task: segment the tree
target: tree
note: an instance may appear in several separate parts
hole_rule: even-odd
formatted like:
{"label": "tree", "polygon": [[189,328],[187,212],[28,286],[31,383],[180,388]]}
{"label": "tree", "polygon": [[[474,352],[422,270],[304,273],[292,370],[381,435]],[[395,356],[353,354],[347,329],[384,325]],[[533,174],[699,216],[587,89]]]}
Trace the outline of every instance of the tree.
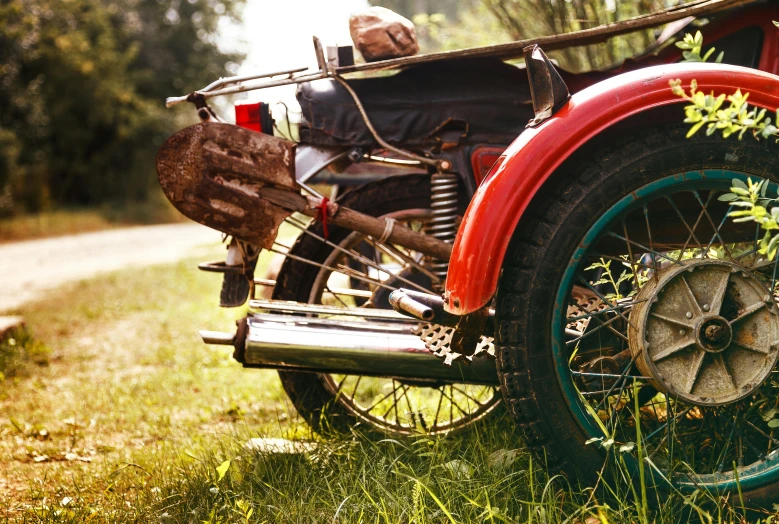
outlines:
{"label": "tree", "polygon": [[225,65],[239,57],[222,53],[213,41],[219,14],[234,14],[240,0],[188,0],[184,2],[148,0],[9,0],[0,5],[0,73],[0,207],[0,211],[39,210],[54,205],[90,205],[106,201],[144,200],[154,186],[154,155],[163,138],[175,129],[173,118],[163,110],[163,98],[217,75],[226,74]]}

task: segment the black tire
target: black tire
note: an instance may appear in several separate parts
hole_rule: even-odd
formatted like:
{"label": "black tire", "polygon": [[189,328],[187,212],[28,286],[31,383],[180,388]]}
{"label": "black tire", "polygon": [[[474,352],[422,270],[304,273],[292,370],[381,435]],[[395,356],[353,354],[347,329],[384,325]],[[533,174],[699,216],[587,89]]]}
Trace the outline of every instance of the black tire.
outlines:
{"label": "black tire", "polygon": [[[687,128],[682,126],[667,126],[642,133],[587,158],[578,157],[562,166],[536,197],[516,228],[504,260],[497,295],[496,317],[497,321],[496,348],[501,388],[513,418],[522,431],[530,449],[551,467],[593,485],[604,464],[605,452],[593,445],[585,445],[588,435],[572,413],[572,406],[562,389],[552,350],[553,310],[567,305],[556,303],[555,298],[574,251],[598,218],[624,197],[649,183],[671,174],[710,168],[725,168],[777,180],[776,161],[779,150],[773,140],[759,141],[747,136],[741,141],[699,133],[691,139],[685,139]],[[745,501],[759,505],[774,502],[779,498],[779,485],[768,485],[744,492]]]}
{"label": "black tire", "polygon": [[[336,396],[327,382],[327,375],[293,371],[278,371],[283,387],[298,412],[315,431],[324,434],[331,432],[341,433],[361,423],[363,429],[372,432],[393,433],[392,429],[374,426],[369,422],[362,420],[341,401]],[[380,216],[411,209],[430,209],[430,175],[408,175],[389,178],[362,186],[343,195],[337,202],[352,209],[374,216]],[[286,257],[279,273],[273,295],[274,299],[295,301],[307,303],[310,299],[310,294],[320,268]],[[300,236],[290,251],[300,257],[317,262],[323,263],[333,251],[332,247],[306,234]],[[348,236],[351,231],[329,225],[329,240],[337,244]],[[316,222],[309,226],[312,231],[321,236],[323,232],[322,224]],[[495,401],[499,403],[499,393]]]}

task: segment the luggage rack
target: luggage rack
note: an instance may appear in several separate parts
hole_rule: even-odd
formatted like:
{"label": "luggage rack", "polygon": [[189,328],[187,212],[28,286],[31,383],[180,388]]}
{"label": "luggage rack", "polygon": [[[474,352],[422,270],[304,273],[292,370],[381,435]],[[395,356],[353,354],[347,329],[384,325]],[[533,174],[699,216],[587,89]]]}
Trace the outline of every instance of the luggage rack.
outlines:
{"label": "luggage rack", "polygon": [[502,44],[425,54],[366,63],[341,66],[327,62],[321,42],[316,36],[313,40],[318,69],[310,72],[307,66],[276,72],[222,78],[197,91],[183,96],[166,98],[166,106],[171,107],[187,101],[194,101],[196,97],[208,98],[286,85],[298,84],[326,78],[333,78],[343,81],[342,75],[353,73],[368,73],[403,68],[414,65],[452,59],[497,57],[506,60],[522,57],[524,47],[532,45],[539,45],[546,51],[557,50],[569,47],[599,43],[616,36],[654,27],[686,18],[700,16],[752,3],[758,0],[696,0],[689,3],[671,7],[657,12],[574,32],[516,41]]}

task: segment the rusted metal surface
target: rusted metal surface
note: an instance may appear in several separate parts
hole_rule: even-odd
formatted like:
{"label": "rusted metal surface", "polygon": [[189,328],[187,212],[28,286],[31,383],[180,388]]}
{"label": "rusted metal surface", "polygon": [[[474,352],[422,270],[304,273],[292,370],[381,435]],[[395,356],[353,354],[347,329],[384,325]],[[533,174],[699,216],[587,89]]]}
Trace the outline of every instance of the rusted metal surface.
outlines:
{"label": "rusted metal surface", "polygon": [[732,403],[749,395],[765,381],[775,367],[779,353],[779,314],[772,295],[761,281],[747,270],[730,262],[696,259],[666,270],[659,278],[648,281],[636,297],[637,305],[631,310],[628,334],[630,349],[642,374],[653,377],[653,385],[659,390],[698,405],[711,406]]}
{"label": "rusted metal surface", "polygon": [[[294,174],[295,143],[232,125],[212,122],[203,122],[178,132],[164,143],[157,154],[157,168],[160,183],[165,194],[178,210],[191,219],[250,243],[268,249],[272,248],[280,223],[294,211],[308,216],[324,218],[320,210],[322,199],[302,196]],[[447,261],[451,254],[451,245],[393,222],[363,214],[331,202],[325,206],[328,222]]]}
{"label": "rusted metal surface", "polygon": [[203,122],[179,131],[163,144],[157,155],[157,169],[160,183],[165,194],[178,210],[191,219],[264,248],[272,247],[279,225],[291,212],[258,197],[260,191],[264,186],[298,191],[294,175],[295,143],[228,124]]}
{"label": "rusted metal surface", "polygon": [[535,116],[527,126],[537,126],[549,118],[565,103],[570,99],[570,92],[557,70],[539,46],[533,45],[524,48],[524,55]]}

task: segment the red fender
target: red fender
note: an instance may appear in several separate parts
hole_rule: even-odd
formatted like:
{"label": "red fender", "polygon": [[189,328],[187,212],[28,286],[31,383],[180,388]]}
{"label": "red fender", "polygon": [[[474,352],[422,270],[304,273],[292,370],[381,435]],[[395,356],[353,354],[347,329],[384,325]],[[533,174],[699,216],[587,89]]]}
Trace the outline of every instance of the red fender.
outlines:
{"label": "red fender", "polygon": [[[651,67],[620,75],[596,84],[577,93],[552,118],[536,128],[526,129],[506,151],[502,163],[478,189],[467,210],[455,241],[446,282],[446,311],[460,315],[471,313],[488,304],[496,291],[503,259],[513,232],[526,208],[539,189],[564,160],[595,136],[619,122],[640,112],[666,105],[684,103],[681,98],[673,94],[669,85],[669,80],[680,79],[688,93],[690,80],[697,80],[700,91],[730,94],[738,88],[750,94],[749,103],[773,110],[779,106],[779,77],[749,68],[716,64],[690,64],[686,63]],[[679,107],[679,123],[683,118],[683,110]]]}

